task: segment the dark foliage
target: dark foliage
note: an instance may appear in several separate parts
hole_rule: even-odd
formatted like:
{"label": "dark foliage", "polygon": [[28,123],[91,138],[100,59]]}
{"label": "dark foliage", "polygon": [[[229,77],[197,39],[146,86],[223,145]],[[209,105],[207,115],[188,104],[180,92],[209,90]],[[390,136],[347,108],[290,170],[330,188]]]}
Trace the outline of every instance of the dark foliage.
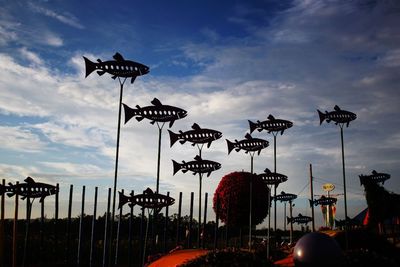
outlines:
{"label": "dark foliage", "polygon": [[256,225],[262,222],[267,215],[268,211],[268,198],[269,190],[260,177],[257,176],[248,172],[234,172],[224,176],[221,180],[214,194],[213,203],[213,208],[215,212],[217,208],[217,197],[219,200],[220,205],[219,212],[219,217],[221,221],[230,225],[238,226],[248,224],[249,220],[249,204],[250,178],[252,181],[252,224]]}

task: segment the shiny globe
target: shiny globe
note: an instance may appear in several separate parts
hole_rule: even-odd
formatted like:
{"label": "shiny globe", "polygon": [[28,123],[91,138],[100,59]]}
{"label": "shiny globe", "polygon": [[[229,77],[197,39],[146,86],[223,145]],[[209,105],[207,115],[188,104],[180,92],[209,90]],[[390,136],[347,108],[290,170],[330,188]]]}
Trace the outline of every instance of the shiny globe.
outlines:
{"label": "shiny globe", "polygon": [[316,232],[305,234],[301,239],[299,239],[294,248],[293,255],[293,259],[296,267],[314,267],[321,266],[328,267],[332,266],[338,267],[343,266],[344,260],[344,256],[342,251],[338,243],[334,239],[324,233]]}

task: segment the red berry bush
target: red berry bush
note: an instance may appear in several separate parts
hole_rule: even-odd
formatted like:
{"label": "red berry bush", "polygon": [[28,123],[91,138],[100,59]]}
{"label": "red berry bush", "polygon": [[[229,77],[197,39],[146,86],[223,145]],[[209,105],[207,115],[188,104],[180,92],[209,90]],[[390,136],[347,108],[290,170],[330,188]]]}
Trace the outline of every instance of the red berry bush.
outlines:
{"label": "red berry bush", "polygon": [[219,217],[221,221],[229,225],[236,226],[244,225],[249,223],[249,204],[250,178],[252,181],[252,224],[255,225],[260,224],[268,214],[268,199],[269,189],[259,176],[246,172],[234,172],[224,176],[221,180],[214,194],[213,203],[213,208],[216,213],[217,211],[217,197],[219,200]]}

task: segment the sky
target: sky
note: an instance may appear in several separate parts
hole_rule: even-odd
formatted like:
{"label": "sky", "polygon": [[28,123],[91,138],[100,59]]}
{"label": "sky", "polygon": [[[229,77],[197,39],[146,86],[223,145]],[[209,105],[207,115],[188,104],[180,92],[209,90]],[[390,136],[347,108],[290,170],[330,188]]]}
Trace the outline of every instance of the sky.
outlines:
{"label": "sky", "polygon": [[[307,200],[309,196],[309,163],[313,166],[314,194],[323,194],[322,184],[329,182],[336,186],[334,194],[343,194],[340,128],[332,123],[319,125],[317,109],[331,111],[335,105],[357,114],[357,119],[344,129],[344,139],[347,188],[348,215],[353,218],[367,206],[358,175],[370,174],[372,170],[392,174],[385,186],[389,191],[400,193],[400,121],[399,117],[400,51],[400,5],[398,1],[335,1],[296,0],[234,1],[78,1],[44,0],[40,1],[0,0],[0,132],[2,139],[0,150],[0,175],[7,182],[23,181],[28,175],[41,182],[60,183],[60,214],[65,217],[69,186],[74,184],[74,213],[78,214],[82,188],[86,185],[86,214],[92,211],[94,187],[99,187],[99,209],[105,208],[107,189],[113,186],[118,114],[119,84],[108,75],[98,76],[95,72],[85,79],[84,58],[110,60],[117,51],[126,58],[150,66],[150,73],[137,78],[134,84],[126,83],[122,102],[130,106],[148,106],[156,96],[162,103],[186,109],[189,116],[175,122],[170,131],[188,131],[195,122],[202,127],[221,131],[224,136],[202,151],[203,158],[221,163],[222,168],[203,180],[203,191],[209,194],[209,219],[215,218],[211,210],[211,198],[219,182],[224,175],[234,171],[250,171],[250,156],[241,152],[228,153],[225,139],[240,140],[249,132],[248,120],[263,121],[271,114],[278,118],[292,121],[295,125],[277,137],[277,172],[288,175],[288,181],[278,186],[278,191],[299,194],[292,214],[311,215]],[[141,192],[148,187],[155,188],[157,164],[158,128],[147,121],[132,120],[121,127],[118,179],[118,190]],[[183,192],[184,211],[188,208],[190,192],[198,192],[199,178],[190,174],[172,173],[172,159],[190,161],[197,155],[197,149],[187,144],[170,146],[167,124],[162,133],[160,192],[178,198],[178,192]],[[254,171],[259,174],[266,168],[273,170],[273,136],[265,132],[254,132],[253,137],[267,139],[271,145],[254,158]],[[338,196],[337,218],[344,219],[343,196]],[[48,218],[53,215],[52,198],[45,201]],[[278,224],[283,221],[283,205],[278,203]],[[7,199],[7,216],[12,217],[12,199]],[[317,208],[317,226],[324,224]],[[178,209],[174,204],[169,214]],[[34,205],[34,215],[40,209]]]}

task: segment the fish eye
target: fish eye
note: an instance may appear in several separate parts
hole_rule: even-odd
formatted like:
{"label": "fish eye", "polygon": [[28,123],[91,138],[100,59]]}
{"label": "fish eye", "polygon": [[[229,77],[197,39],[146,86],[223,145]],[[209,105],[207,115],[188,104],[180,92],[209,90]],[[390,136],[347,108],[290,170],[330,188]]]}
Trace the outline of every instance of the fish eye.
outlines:
{"label": "fish eye", "polygon": [[139,69],[136,67],[134,67],[135,71],[137,71]]}
{"label": "fish eye", "polygon": [[110,65],[110,69],[114,69],[114,66],[112,65]]}
{"label": "fish eye", "polygon": [[108,65],[105,65],[105,69],[107,70],[108,69]]}

